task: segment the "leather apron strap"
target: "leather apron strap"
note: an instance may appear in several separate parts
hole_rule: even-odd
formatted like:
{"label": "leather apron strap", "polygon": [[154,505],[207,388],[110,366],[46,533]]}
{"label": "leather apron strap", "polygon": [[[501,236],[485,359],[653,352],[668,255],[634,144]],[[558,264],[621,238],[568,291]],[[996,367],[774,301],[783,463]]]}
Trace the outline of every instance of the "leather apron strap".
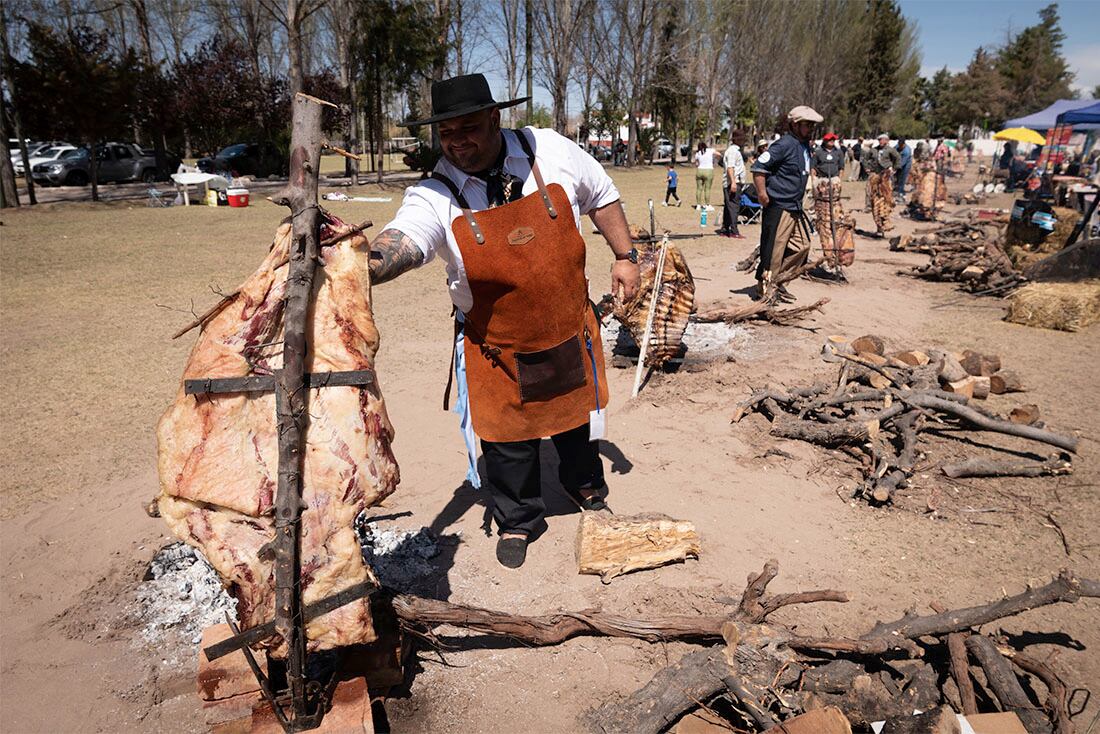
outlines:
{"label": "leather apron strap", "polygon": [[531,145],[523,131],[518,129],[513,131],[530,162],[531,170],[536,182],[540,195],[547,210],[551,218],[557,218],[558,214],[551,201]]}
{"label": "leather apron strap", "polygon": [[438,172],[433,171],[430,175],[431,178],[444,184],[454,198],[462,212],[464,217],[473,231],[475,238],[478,244],[484,244],[485,240],[484,236],[467,201],[452,180],[446,176]]}

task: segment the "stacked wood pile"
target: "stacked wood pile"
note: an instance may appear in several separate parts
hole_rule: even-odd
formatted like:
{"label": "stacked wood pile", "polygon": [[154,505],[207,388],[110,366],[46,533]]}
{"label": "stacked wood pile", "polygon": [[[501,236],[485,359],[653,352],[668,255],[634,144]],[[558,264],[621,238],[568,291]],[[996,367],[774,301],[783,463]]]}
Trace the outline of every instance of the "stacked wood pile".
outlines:
{"label": "stacked wood pile", "polygon": [[1028,405],[1006,419],[978,406],[976,401],[992,393],[1023,391],[1018,375],[1001,368],[1000,358],[969,351],[956,355],[929,350],[887,353],[881,338],[870,335],[851,341],[832,336],[824,348],[827,361],[841,362],[837,378],[797,388],[766,387],[755,391],[736,408],[731,422],[737,422],[750,413],[759,412],[770,418],[772,436],[801,440],[844,452],[859,462],[863,478],[852,494],[878,506],[892,501],[895,491],[906,486],[924,452],[921,441],[923,431],[951,428],[998,433],[1024,438],[1060,450],[1044,461],[1008,460],[973,457],[961,462],[941,465],[941,470],[950,477],[1057,475],[1072,472],[1069,454],[1076,453],[1078,438],[1047,431],[1038,424],[1038,409]]}
{"label": "stacked wood pile", "polygon": [[1024,283],[1026,279],[1017,269],[1000,244],[1000,226],[994,222],[964,221],[916,231],[913,235],[903,235],[891,238],[889,248],[893,251],[920,252],[930,255],[930,262],[913,268],[905,274],[926,280],[956,282],[963,288],[973,293],[1002,292]]}

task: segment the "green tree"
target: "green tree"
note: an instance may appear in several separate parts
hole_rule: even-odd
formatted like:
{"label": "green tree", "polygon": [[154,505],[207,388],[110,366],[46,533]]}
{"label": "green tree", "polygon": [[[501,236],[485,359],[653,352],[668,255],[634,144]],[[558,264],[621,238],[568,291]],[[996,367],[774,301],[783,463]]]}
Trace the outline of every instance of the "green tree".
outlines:
{"label": "green tree", "polygon": [[378,182],[382,183],[384,143],[388,128],[384,112],[387,104],[401,93],[415,98],[415,90],[447,58],[446,32],[442,31],[439,24],[447,21],[435,13],[433,6],[425,0],[359,0],[354,21],[358,31],[352,47],[353,63],[367,114],[366,138],[371,141],[372,163],[375,167]]}
{"label": "green tree", "polygon": [[854,77],[854,89],[849,101],[857,129],[880,128],[898,93],[899,72],[903,62],[903,34],[906,28],[906,22],[895,0],[869,0],[864,19],[865,37],[864,46],[865,50]]}
{"label": "green tree", "polygon": [[1000,51],[997,62],[997,67],[1004,79],[1005,86],[1009,96],[1006,112],[1008,117],[1015,117],[1048,106],[1056,100],[1074,96],[1071,87],[1074,77],[1060,51],[1065,37],[1061,29],[1057,3],[1052,3],[1039,11],[1040,22],[1023,30]]}
{"label": "green tree", "polygon": [[140,80],[141,65],[132,49],[120,54],[112,49],[107,33],[98,33],[85,26],[77,26],[65,32],[57,32],[44,25],[30,23],[27,30],[28,62],[18,62],[13,72],[18,76],[22,110],[27,128],[46,138],[62,138],[86,143],[93,153],[90,157],[92,199],[98,202],[96,144],[129,128],[134,118],[134,91]]}
{"label": "green tree", "polygon": [[998,68],[996,56],[979,47],[966,70],[954,77],[943,101],[943,115],[948,124],[955,126],[976,126],[986,130],[999,125],[1006,117],[1007,106],[1009,98],[1004,79]]}

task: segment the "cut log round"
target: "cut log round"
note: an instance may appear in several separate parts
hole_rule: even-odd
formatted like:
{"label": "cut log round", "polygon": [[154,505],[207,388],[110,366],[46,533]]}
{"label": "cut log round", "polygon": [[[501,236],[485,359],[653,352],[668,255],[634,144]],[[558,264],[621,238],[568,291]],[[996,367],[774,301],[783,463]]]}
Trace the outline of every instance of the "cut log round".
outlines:
{"label": "cut log round", "polygon": [[964,369],[955,356],[951,354],[944,354],[941,365],[938,372],[938,376],[943,383],[950,383],[959,381],[964,379],[968,376],[968,372]]}
{"label": "cut log round", "polygon": [[1014,408],[1010,411],[1009,416],[1010,421],[1017,424],[1027,425],[1031,425],[1037,422],[1040,416],[1040,411],[1037,405],[1031,404],[1026,404]]}
{"label": "cut log round", "polygon": [[1021,392],[1025,390],[1021,380],[1016,373],[1008,370],[1000,370],[990,376],[990,390],[995,394],[1002,394],[1010,392]]}
{"label": "cut log round", "polygon": [[910,366],[923,366],[929,363],[930,359],[928,355],[920,351],[912,350],[908,351],[899,352],[893,355],[894,358],[903,363]]}
{"label": "cut log round", "polygon": [[880,356],[885,355],[885,345],[883,341],[880,337],[873,335],[864,335],[856,339],[851,342],[852,347],[856,354],[864,355],[869,354],[874,354]]}
{"label": "cut log round", "polygon": [[994,355],[986,355],[970,350],[965,350],[959,362],[968,374],[975,376],[988,376],[1000,370],[1001,365],[1001,361],[999,357]]}
{"label": "cut log round", "polygon": [[991,381],[989,377],[981,376],[971,377],[973,383],[972,396],[977,399],[987,399],[991,390]]}
{"label": "cut log round", "polygon": [[973,377],[966,377],[956,381],[948,382],[944,389],[949,392],[963,396],[969,399],[974,397],[975,387],[975,382]]}

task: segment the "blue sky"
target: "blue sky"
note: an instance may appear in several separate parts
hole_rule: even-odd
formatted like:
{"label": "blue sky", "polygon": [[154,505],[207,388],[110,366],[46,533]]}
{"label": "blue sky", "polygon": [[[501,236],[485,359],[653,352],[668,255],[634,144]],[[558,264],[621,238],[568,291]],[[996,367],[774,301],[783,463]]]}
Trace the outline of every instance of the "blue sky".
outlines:
{"label": "blue sky", "polygon": [[[922,74],[927,77],[945,65],[953,72],[964,69],[978,46],[1001,45],[1009,35],[1038,22],[1038,11],[1049,3],[1045,0],[899,0],[904,16],[917,22],[923,61]],[[1062,0],[1058,3],[1061,23],[1066,39],[1062,50],[1071,68],[1078,75],[1074,86],[1085,95],[1100,82],[1100,3],[1095,0]]]}

